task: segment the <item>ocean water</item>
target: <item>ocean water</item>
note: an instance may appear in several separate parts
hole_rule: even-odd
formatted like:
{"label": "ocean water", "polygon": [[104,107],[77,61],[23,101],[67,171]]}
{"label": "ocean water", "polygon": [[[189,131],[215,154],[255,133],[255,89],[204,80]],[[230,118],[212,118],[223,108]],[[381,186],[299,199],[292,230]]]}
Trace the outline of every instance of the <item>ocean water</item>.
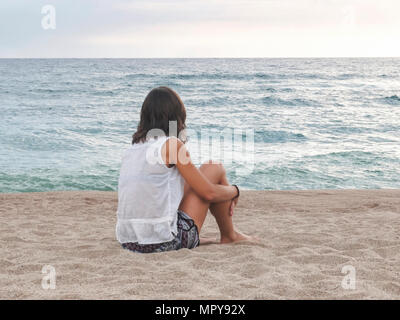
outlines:
{"label": "ocean water", "polygon": [[[236,169],[244,165],[239,156],[226,166],[230,181],[248,189],[328,189],[351,188],[400,188],[400,59],[377,59],[92,59],[15,59],[0,59],[0,192],[25,192],[59,190],[116,190],[121,156],[124,150],[130,146],[131,136],[137,125],[140,107],[145,96],[151,88],[162,85],[170,86],[180,94],[187,108],[187,125],[192,131],[188,145],[199,139],[195,133],[205,129],[220,133],[225,128],[254,130],[254,147],[251,152],[253,168],[245,174],[238,174]],[[196,156],[197,148],[192,154]]]}

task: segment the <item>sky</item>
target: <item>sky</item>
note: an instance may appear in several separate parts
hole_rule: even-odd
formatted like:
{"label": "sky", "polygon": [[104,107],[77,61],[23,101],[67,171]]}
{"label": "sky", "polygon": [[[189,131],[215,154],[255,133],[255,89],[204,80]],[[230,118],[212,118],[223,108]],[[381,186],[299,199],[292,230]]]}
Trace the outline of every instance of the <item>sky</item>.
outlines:
{"label": "sky", "polygon": [[[0,0],[0,58],[129,58],[185,57],[400,57],[400,0],[394,0],[122,0]],[[51,5],[54,11],[41,10],[47,5]]]}

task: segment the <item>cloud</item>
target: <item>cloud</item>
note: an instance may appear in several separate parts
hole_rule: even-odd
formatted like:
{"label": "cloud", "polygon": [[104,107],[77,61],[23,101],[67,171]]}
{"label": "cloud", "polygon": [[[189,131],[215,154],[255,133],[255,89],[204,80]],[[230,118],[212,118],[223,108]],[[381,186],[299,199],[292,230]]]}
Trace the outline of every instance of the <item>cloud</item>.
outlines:
{"label": "cloud", "polygon": [[0,56],[6,57],[139,57],[242,56],[256,57],[265,56],[364,56],[372,55],[399,56],[398,33],[400,22],[396,15],[400,8],[398,0],[382,0],[378,2],[370,0],[196,0],[84,0],[56,0],[47,2],[53,3],[57,11],[57,30],[46,31],[41,28],[41,8],[45,3],[37,0],[2,0],[0,4]]}

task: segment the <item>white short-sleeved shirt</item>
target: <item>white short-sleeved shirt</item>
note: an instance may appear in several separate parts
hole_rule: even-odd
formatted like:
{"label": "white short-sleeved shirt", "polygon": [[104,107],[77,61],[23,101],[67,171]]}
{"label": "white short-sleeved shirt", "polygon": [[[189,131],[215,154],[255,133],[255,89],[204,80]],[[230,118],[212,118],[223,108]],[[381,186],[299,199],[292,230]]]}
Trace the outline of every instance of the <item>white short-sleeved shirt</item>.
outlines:
{"label": "white short-sleeved shirt", "polygon": [[151,244],[171,241],[177,232],[177,210],[183,196],[184,180],[175,166],[168,168],[161,157],[161,148],[169,137],[160,137],[150,139],[143,143],[133,144],[123,155],[118,186],[118,203],[116,233],[117,240],[121,243],[136,242],[143,244]]}

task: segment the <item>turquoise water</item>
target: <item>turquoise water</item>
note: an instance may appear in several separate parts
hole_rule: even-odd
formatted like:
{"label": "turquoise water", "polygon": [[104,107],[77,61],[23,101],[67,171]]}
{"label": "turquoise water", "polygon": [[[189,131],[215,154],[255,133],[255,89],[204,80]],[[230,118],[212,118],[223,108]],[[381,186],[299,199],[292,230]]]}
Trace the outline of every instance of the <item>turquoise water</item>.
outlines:
{"label": "turquoise water", "polygon": [[83,60],[77,59],[24,60],[4,59],[0,61],[0,192],[23,192],[61,190],[116,190],[121,154],[130,144],[131,136],[137,124],[141,104],[148,91],[155,86],[164,85],[170,86],[180,94],[187,108],[187,126],[197,131],[207,128],[217,132],[227,128],[253,129],[255,133],[254,157],[254,169],[246,175],[238,175],[234,169],[241,164],[240,159],[228,165],[229,180],[249,189],[391,188],[400,188],[400,59],[116,59]]}

